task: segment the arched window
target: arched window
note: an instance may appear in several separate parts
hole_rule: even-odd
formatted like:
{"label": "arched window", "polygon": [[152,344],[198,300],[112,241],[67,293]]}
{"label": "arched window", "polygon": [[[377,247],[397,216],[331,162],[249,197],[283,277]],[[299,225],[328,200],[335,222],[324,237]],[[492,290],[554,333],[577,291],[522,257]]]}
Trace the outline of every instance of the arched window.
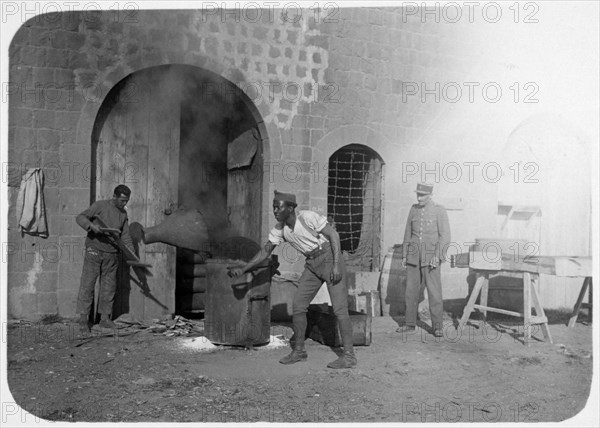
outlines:
{"label": "arched window", "polygon": [[355,144],[344,147],[335,152],[329,159],[328,204],[328,216],[340,235],[341,247],[349,269],[355,271],[372,271],[378,269],[380,255],[382,166],[383,162],[376,152],[366,146]]}

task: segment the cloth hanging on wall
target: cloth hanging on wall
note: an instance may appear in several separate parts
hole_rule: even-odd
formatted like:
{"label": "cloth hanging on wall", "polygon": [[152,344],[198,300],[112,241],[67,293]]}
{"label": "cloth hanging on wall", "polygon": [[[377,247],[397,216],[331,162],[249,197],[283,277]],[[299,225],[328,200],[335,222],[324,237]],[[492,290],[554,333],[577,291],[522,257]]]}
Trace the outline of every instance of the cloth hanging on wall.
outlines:
{"label": "cloth hanging on wall", "polygon": [[41,168],[31,168],[23,175],[17,200],[16,212],[19,230],[21,231],[22,235],[26,233],[32,235],[44,238],[48,238],[48,231],[45,206],[43,191],[44,183],[44,176]]}

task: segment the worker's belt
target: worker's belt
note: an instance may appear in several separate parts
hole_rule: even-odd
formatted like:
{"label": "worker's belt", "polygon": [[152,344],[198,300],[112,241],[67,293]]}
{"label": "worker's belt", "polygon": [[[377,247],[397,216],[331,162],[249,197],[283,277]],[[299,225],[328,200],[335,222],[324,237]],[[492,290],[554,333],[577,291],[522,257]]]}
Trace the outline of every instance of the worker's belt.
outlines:
{"label": "worker's belt", "polygon": [[308,259],[313,259],[327,252],[331,252],[330,246],[331,245],[327,242],[318,247],[311,251],[304,254],[307,260]]}

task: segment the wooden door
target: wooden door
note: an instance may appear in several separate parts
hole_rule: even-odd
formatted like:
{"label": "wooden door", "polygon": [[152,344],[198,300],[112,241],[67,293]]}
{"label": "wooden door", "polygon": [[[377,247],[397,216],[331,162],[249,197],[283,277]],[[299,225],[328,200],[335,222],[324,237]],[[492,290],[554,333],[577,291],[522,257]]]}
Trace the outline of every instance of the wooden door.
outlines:
{"label": "wooden door", "polygon": [[[169,209],[177,205],[178,183],[180,115],[178,91],[173,82],[167,83],[160,73],[139,72],[133,75],[113,100],[114,105],[108,112],[100,134],[96,155],[97,163],[96,199],[107,199],[112,197],[114,186],[123,183],[133,191],[127,208],[130,225],[140,223],[144,228],[162,223]],[[175,247],[160,243],[145,244],[139,243],[138,253],[141,260],[151,265],[152,277],[123,266],[115,314],[128,312],[140,319],[162,318],[175,312]]]}
{"label": "wooden door", "polygon": [[[228,224],[237,235],[249,238],[256,242],[260,242],[260,222],[262,198],[262,148],[257,128],[252,128],[241,135],[233,142],[229,144],[228,154],[227,198]],[[249,157],[248,163],[240,166],[234,164],[236,158],[231,149],[232,144],[243,149],[236,149],[243,152],[238,158]],[[251,153],[250,157],[245,155],[244,151]]]}

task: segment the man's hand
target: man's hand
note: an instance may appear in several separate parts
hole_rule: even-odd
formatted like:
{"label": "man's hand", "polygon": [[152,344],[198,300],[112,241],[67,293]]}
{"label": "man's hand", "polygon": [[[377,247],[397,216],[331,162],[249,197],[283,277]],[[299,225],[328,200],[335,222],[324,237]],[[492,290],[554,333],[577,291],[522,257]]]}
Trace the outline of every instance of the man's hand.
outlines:
{"label": "man's hand", "polygon": [[332,284],[336,284],[341,281],[342,277],[342,273],[340,271],[338,262],[334,262],[333,265],[331,273],[330,278]]}
{"label": "man's hand", "polygon": [[100,226],[97,225],[93,223],[91,223],[90,226],[90,230],[94,232],[96,234],[101,235],[105,235],[106,233],[101,230]]}
{"label": "man's hand", "polygon": [[404,256],[401,260],[401,267],[404,269],[406,269],[406,259]]}
{"label": "man's hand", "polygon": [[228,271],[228,276],[232,278],[236,278],[240,276],[245,273],[245,269],[240,267],[237,267],[233,268],[229,268]]}
{"label": "man's hand", "polygon": [[430,262],[429,265],[430,269],[436,269],[439,263],[439,259],[437,257],[433,257]]}

